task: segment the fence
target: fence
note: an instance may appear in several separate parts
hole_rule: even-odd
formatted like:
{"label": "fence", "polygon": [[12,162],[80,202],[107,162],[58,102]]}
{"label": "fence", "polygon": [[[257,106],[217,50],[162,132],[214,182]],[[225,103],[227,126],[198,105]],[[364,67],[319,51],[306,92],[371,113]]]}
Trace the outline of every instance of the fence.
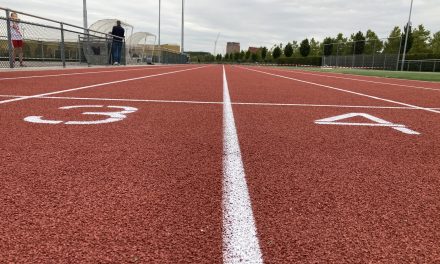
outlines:
{"label": "fence", "polygon": [[[17,33],[23,40],[24,44],[22,50],[25,65],[32,67],[64,67],[78,65],[107,65],[112,63],[112,48],[113,36],[107,33],[96,31],[18,11],[0,7],[0,63],[0,68],[11,68],[19,66],[16,61],[20,56],[20,49],[14,48],[12,39],[17,39]],[[121,60],[122,64],[144,64],[157,62],[166,63],[187,63],[188,59],[187,55],[164,49],[158,49],[154,50],[155,44],[151,53],[143,52],[144,55],[133,58],[132,59],[129,46],[126,50],[125,40],[122,47],[122,56]],[[19,20],[11,19],[11,13],[17,13]],[[1,11],[5,11],[2,15]]]}
{"label": "fence", "polygon": [[[21,50],[17,48],[15,50],[13,44],[13,39],[22,39],[24,43],[22,50],[23,55],[26,66],[39,67],[46,66],[61,66],[65,67],[70,65],[89,64],[108,64],[111,59],[110,47],[113,36],[105,33],[86,29],[73,25],[9,9],[1,8],[4,12],[4,16],[0,14],[0,67],[7,68],[12,68],[16,66],[16,57],[20,57]],[[95,54],[99,51],[99,55],[106,58],[99,60],[94,59]],[[11,18],[12,12],[18,14],[18,20]],[[104,53],[100,51],[103,45],[108,47]],[[104,43],[97,46],[97,42]]]}
{"label": "fence", "polygon": [[400,53],[402,49],[402,43],[401,36],[397,38],[375,39],[376,40],[364,41],[338,42],[323,45],[323,55],[322,66],[340,67],[359,68],[373,69],[390,70],[398,70],[399,62],[401,57]]}
{"label": "fence", "polygon": [[[404,72],[405,71],[410,71],[429,72],[440,72],[440,60],[438,59],[427,59],[425,60],[405,60],[403,67]],[[401,67],[403,61],[399,61],[399,67]]]}

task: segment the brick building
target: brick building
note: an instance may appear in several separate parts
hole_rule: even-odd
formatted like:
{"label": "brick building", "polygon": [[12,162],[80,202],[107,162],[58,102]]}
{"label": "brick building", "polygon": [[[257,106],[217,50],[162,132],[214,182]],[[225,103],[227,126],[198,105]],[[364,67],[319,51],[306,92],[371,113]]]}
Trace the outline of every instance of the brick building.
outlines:
{"label": "brick building", "polygon": [[229,54],[233,54],[239,52],[240,52],[240,43],[232,42],[228,42],[227,44],[226,53]]}

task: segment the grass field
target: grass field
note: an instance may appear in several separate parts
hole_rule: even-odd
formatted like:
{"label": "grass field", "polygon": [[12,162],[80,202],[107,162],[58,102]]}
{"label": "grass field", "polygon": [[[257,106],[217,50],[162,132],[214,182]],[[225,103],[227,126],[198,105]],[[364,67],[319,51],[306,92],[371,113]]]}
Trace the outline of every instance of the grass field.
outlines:
{"label": "grass field", "polygon": [[294,69],[298,69],[310,71],[327,72],[335,73],[350,74],[368,76],[373,76],[389,78],[405,79],[414,80],[429,81],[440,82],[440,73],[428,72],[409,72],[391,71],[371,70],[349,69],[335,69],[329,68],[325,69],[319,68],[315,68],[289,67],[287,68]]}

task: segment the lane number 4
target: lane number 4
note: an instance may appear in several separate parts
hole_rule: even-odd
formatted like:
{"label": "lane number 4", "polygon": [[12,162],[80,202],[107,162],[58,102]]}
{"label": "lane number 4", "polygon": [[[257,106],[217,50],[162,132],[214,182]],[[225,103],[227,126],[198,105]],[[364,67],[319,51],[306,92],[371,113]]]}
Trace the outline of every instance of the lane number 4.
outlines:
{"label": "lane number 4", "polygon": [[[350,113],[346,114],[314,121],[317,125],[328,125],[351,126],[356,126],[379,127],[388,127],[401,132],[405,134],[414,135],[420,135],[420,133],[416,131],[410,129],[404,125],[400,124],[395,124],[377,117],[370,115],[366,113]],[[354,117],[362,117],[372,122],[370,123],[359,123],[341,122],[341,120],[349,119]]]}
{"label": "lane number 4", "polygon": [[88,115],[103,116],[108,118],[103,119],[88,121],[77,121],[73,120],[71,121],[51,120],[45,119],[41,116],[31,116],[24,118],[24,121],[32,123],[43,124],[50,124],[57,125],[55,124],[78,125],[93,125],[110,123],[117,122],[124,120],[128,116],[126,115],[138,111],[138,109],[133,107],[121,106],[114,106],[92,105],[79,105],[75,106],[70,106],[60,107],[59,109],[63,110],[67,110],[83,108],[106,108],[112,110],[116,110],[118,111],[104,112],[99,111],[95,112],[83,112],[82,115]]}

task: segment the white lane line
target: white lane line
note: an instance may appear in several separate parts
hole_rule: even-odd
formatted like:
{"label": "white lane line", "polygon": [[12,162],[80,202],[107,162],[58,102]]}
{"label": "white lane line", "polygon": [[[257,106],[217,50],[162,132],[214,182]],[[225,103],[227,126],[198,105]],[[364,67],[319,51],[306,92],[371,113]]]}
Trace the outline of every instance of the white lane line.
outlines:
{"label": "white lane line", "polygon": [[194,70],[209,67],[207,66],[204,66],[200,67],[181,70],[163,73],[151,75],[140,77],[121,80],[91,85],[80,87],[74,88],[58,91],[41,94],[12,99],[1,101],[0,100],[0,104],[4,104],[19,101],[35,98],[64,93],[81,90],[98,87],[114,84],[122,83],[127,82],[139,80],[150,78],[167,75]]}
{"label": "white lane line", "polygon": [[[375,81],[359,79],[355,78],[344,77],[336,76],[332,76],[324,74],[320,74],[302,71],[300,70],[295,71],[291,70],[286,70],[275,68],[274,69],[274,70],[282,72],[298,73],[299,74],[315,76],[331,78],[338,79],[349,80],[362,82],[378,84],[385,85],[396,86],[410,88],[418,89],[435,91],[440,92],[440,89],[426,87],[418,86],[408,85],[393,83]],[[373,76],[365,76],[368,77],[375,77]]]}
{"label": "white lane line", "polygon": [[[45,96],[43,97],[39,97],[34,99],[45,99],[64,100],[105,101],[128,102],[160,103],[190,104],[213,104],[222,105],[223,102],[210,101],[168,100],[141,99],[107,98],[98,98],[76,97],[67,97]],[[416,108],[411,107],[385,106],[374,106],[352,105],[336,105],[314,104],[274,103],[270,103],[238,102],[231,102],[232,105],[266,106],[297,107],[310,107],[337,108],[349,108],[372,109],[381,109],[404,110],[421,110]],[[0,95],[0,97],[9,98],[25,98],[28,96],[8,95]],[[435,108],[430,108],[428,109],[440,110],[440,106]]]}
{"label": "white lane line", "polygon": [[10,77],[0,78],[0,81],[7,80],[31,79],[36,78],[59,77],[64,76],[87,75],[90,74],[109,73],[124,72],[128,72],[132,71],[132,72],[144,70],[162,69],[171,68],[176,68],[179,66],[161,66],[157,68],[155,67],[151,67],[134,68],[122,70],[114,70],[98,71],[82,72],[66,73],[60,74],[40,75],[25,76],[17,77]]}
{"label": "white lane line", "polygon": [[327,85],[312,82],[306,81],[299,79],[271,73],[252,69],[251,68],[241,67],[235,67],[264,74],[276,77],[290,80],[303,83],[326,88],[343,92],[356,95],[373,99],[387,102],[391,103],[405,106],[410,107],[417,109],[440,114],[440,111],[429,108],[422,107],[405,103],[401,102],[370,95],[351,91]]}
{"label": "white lane line", "polygon": [[251,202],[245,177],[245,173],[235,123],[229,92],[226,76],[225,69],[223,66],[223,94],[224,98],[223,111],[223,128],[224,132],[223,141],[223,262],[226,264],[245,263],[256,264],[263,263],[262,255],[258,240],[255,222],[252,210]]}

